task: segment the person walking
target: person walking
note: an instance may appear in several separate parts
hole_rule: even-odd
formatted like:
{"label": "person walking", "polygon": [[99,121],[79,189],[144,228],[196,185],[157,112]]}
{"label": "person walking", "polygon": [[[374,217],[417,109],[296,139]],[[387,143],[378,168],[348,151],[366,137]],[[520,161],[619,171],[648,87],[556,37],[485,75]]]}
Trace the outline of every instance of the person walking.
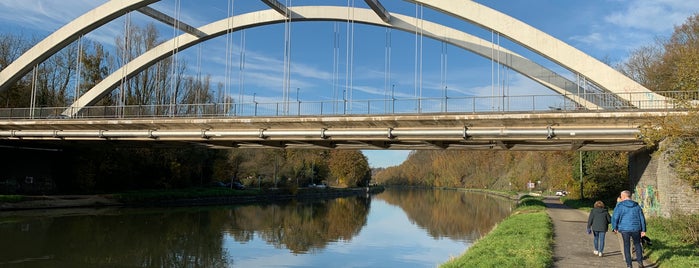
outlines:
{"label": "person walking", "polygon": [[646,236],[646,224],[644,215],[642,210],[638,203],[630,199],[631,195],[631,191],[625,190],[621,192],[620,197],[621,202],[617,204],[614,210],[611,223],[613,231],[616,233],[621,233],[623,244],[624,257],[628,268],[633,266],[630,254],[630,239],[633,239],[635,250],[636,260],[641,268],[643,266],[643,250],[641,244],[641,237]]}
{"label": "person walking", "polygon": [[593,233],[594,237],[593,241],[594,249],[593,253],[601,257],[603,256],[605,241],[606,234],[608,230],[608,227],[611,221],[611,217],[605,205],[602,201],[596,201],[593,208],[590,213],[588,217],[587,230],[588,234]]}

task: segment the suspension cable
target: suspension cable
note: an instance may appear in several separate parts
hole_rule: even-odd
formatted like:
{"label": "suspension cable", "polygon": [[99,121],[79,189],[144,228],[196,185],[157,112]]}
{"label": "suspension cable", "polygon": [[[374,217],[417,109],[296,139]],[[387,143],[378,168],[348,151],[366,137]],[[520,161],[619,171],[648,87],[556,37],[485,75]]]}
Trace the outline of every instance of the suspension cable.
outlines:
{"label": "suspension cable", "polygon": [[[290,91],[290,68],[291,32],[291,16],[286,16],[284,24],[285,28],[284,43],[284,69],[283,90],[284,114],[289,115],[290,106],[290,97],[289,99]],[[291,0],[286,0],[286,4],[285,6],[287,14],[290,14],[289,9],[290,3],[291,5]]]}
{"label": "suspension cable", "polygon": [[227,114],[230,108],[230,103],[229,98],[231,91],[231,76],[232,70],[231,66],[232,62],[233,31],[233,22],[234,0],[228,1],[227,13],[228,17],[227,22],[226,45],[225,52],[225,86],[224,92],[219,92],[219,101],[223,101],[224,105],[223,109],[223,113]]}
{"label": "suspension cable", "polygon": [[179,44],[179,39],[177,35],[180,22],[181,8],[181,4],[180,0],[175,0],[175,15],[176,21],[173,25],[173,31],[174,47],[171,58],[172,60],[171,86],[170,111],[170,116],[174,117],[176,113],[177,95],[178,88],[177,77],[177,60],[178,56]]}
{"label": "suspension cable", "polygon": [[334,29],[333,38],[333,75],[332,79],[333,95],[333,111],[337,114],[339,106],[337,105],[339,98],[338,86],[339,78],[339,26],[337,22],[334,22],[333,31]]}
{"label": "suspension cable", "polygon": [[38,63],[33,69],[32,78],[32,83],[30,99],[30,110],[29,115],[31,119],[34,119],[34,112],[36,104],[37,87],[38,73],[38,65],[39,67]]}
{"label": "suspension cable", "polygon": [[[343,94],[345,105],[345,114],[348,108],[351,114],[352,110],[353,83],[353,65],[354,43],[354,0],[347,0],[348,10],[347,28],[346,35],[347,35],[346,42],[346,65],[345,90],[346,94]],[[349,107],[347,107],[347,102],[349,102]]]}
{"label": "suspension cable", "polygon": [[[201,71],[202,59],[201,61],[202,53],[202,43],[197,44],[197,66],[196,85],[195,83],[196,88],[194,101],[195,107],[201,107],[200,103],[201,99],[200,96],[202,89],[203,84],[202,82],[201,75]],[[196,114],[199,115],[201,111],[201,109],[197,108],[196,110]]]}
{"label": "suspension cable", "polygon": [[415,7],[415,22],[414,45],[414,84],[414,93],[413,97],[416,98],[416,109],[419,110],[419,99],[417,99],[418,95],[417,93],[418,89],[418,29],[419,25],[418,10],[418,5],[416,2]]}
{"label": "suspension cable", "polygon": [[422,92],[422,73],[423,43],[424,27],[423,12],[423,6],[416,3],[415,8],[415,33],[414,76],[414,96],[417,100],[416,107],[418,113],[421,112]]}
{"label": "suspension cable", "polygon": [[391,32],[391,28],[387,27],[386,26],[385,47],[385,63],[384,70],[385,74],[384,81],[384,113],[387,113],[389,106],[388,98],[389,94],[389,89],[391,78],[391,51],[392,47]]}
{"label": "suspension cable", "polygon": [[122,118],[123,114],[123,110],[126,103],[126,88],[127,84],[126,81],[126,77],[128,73],[127,67],[127,63],[129,60],[129,54],[130,46],[131,38],[130,40],[131,30],[131,14],[130,12],[125,15],[124,22],[124,33],[122,53],[121,57],[122,63],[122,73],[120,81],[120,88],[118,96],[117,107],[117,115]]}
{"label": "suspension cable", "polygon": [[245,58],[245,30],[240,31],[240,44],[239,67],[239,102],[241,103],[239,113],[242,113],[243,111],[242,103],[244,103],[245,90],[244,87],[244,80]]}
{"label": "suspension cable", "polygon": [[448,44],[444,41],[442,41],[442,45],[440,65],[440,75],[441,73],[440,82],[441,87],[443,90],[443,96],[442,96],[444,101],[443,108],[443,112],[447,112],[447,104],[448,100],[447,93],[447,81],[448,53],[447,48],[448,50]]}
{"label": "suspension cable", "polygon": [[81,71],[82,63],[81,65],[82,58],[82,52],[83,46],[82,48],[83,42],[82,44],[83,35],[80,35],[77,41],[77,47],[76,68],[76,72],[75,91],[73,97],[73,103],[75,103],[80,93],[81,74],[82,70]]}

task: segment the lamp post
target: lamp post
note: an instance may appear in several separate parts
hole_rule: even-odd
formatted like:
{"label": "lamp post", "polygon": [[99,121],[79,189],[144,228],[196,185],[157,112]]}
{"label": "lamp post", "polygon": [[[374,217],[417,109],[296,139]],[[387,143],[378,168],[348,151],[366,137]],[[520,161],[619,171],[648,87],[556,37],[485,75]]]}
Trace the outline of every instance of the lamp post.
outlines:
{"label": "lamp post", "polygon": [[254,109],[254,116],[258,115],[257,114],[258,103],[256,101],[256,93],[253,93],[253,97]]}
{"label": "lamp post", "polygon": [[391,105],[392,109],[392,113],[395,113],[395,101],[394,94],[395,84],[392,84],[391,93],[392,104]]}
{"label": "lamp post", "polygon": [[583,158],[582,151],[579,151],[579,161],[580,169],[579,167],[580,177],[579,175],[580,183],[580,196],[581,200],[584,199],[584,195],[583,190],[584,190],[583,183]]}
{"label": "lamp post", "polygon": [[300,88],[297,87],[296,93],[297,109],[297,115],[301,116],[300,115],[300,107],[301,103],[299,99],[299,92]]}

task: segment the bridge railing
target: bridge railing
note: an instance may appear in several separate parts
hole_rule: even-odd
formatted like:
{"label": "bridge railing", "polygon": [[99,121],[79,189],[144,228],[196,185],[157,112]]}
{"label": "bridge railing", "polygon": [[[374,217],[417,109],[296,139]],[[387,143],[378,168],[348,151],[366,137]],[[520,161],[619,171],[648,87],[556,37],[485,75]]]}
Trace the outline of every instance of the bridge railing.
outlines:
{"label": "bridge railing", "polygon": [[[191,104],[139,105],[111,106],[90,106],[82,108],[73,118],[136,118],[159,117],[189,117],[272,116],[307,116],[360,115],[418,114],[431,113],[479,113],[502,112],[541,112],[548,111],[567,112],[588,110],[571,100],[570,96],[553,94],[549,95],[489,96],[479,96],[436,98],[401,98],[358,100],[342,100],[271,102],[215,103]],[[658,110],[670,110],[686,108],[687,100],[699,101],[699,92],[684,92],[662,92],[663,96],[670,99],[655,98],[647,93],[626,93],[631,100],[638,99],[629,103],[620,103],[617,95],[606,93],[585,94],[585,100],[595,99],[601,110],[613,109],[618,110],[644,108]],[[61,114],[69,107],[38,107],[34,108],[0,108],[0,118],[9,119],[54,119],[69,118]]]}

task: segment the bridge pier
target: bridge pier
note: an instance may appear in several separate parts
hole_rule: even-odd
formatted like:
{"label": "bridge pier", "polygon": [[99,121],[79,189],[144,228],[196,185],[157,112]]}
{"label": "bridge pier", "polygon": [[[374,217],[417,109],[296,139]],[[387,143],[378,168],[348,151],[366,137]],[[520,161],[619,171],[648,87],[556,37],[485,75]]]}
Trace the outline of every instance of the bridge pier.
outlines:
{"label": "bridge pier", "polygon": [[629,188],[634,191],[633,199],[643,206],[644,213],[648,216],[656,216],[669,217],[675,213],[686,214],[699,213],[699,191],[693,188],[685,181],[678,178],[669,158],[673,150],[671,148],[677,144],[672,144],[667,141],[663,141],[659,146],[671,149],[660,151],[655,148],[644,148],[636,151],[629,154]]}

